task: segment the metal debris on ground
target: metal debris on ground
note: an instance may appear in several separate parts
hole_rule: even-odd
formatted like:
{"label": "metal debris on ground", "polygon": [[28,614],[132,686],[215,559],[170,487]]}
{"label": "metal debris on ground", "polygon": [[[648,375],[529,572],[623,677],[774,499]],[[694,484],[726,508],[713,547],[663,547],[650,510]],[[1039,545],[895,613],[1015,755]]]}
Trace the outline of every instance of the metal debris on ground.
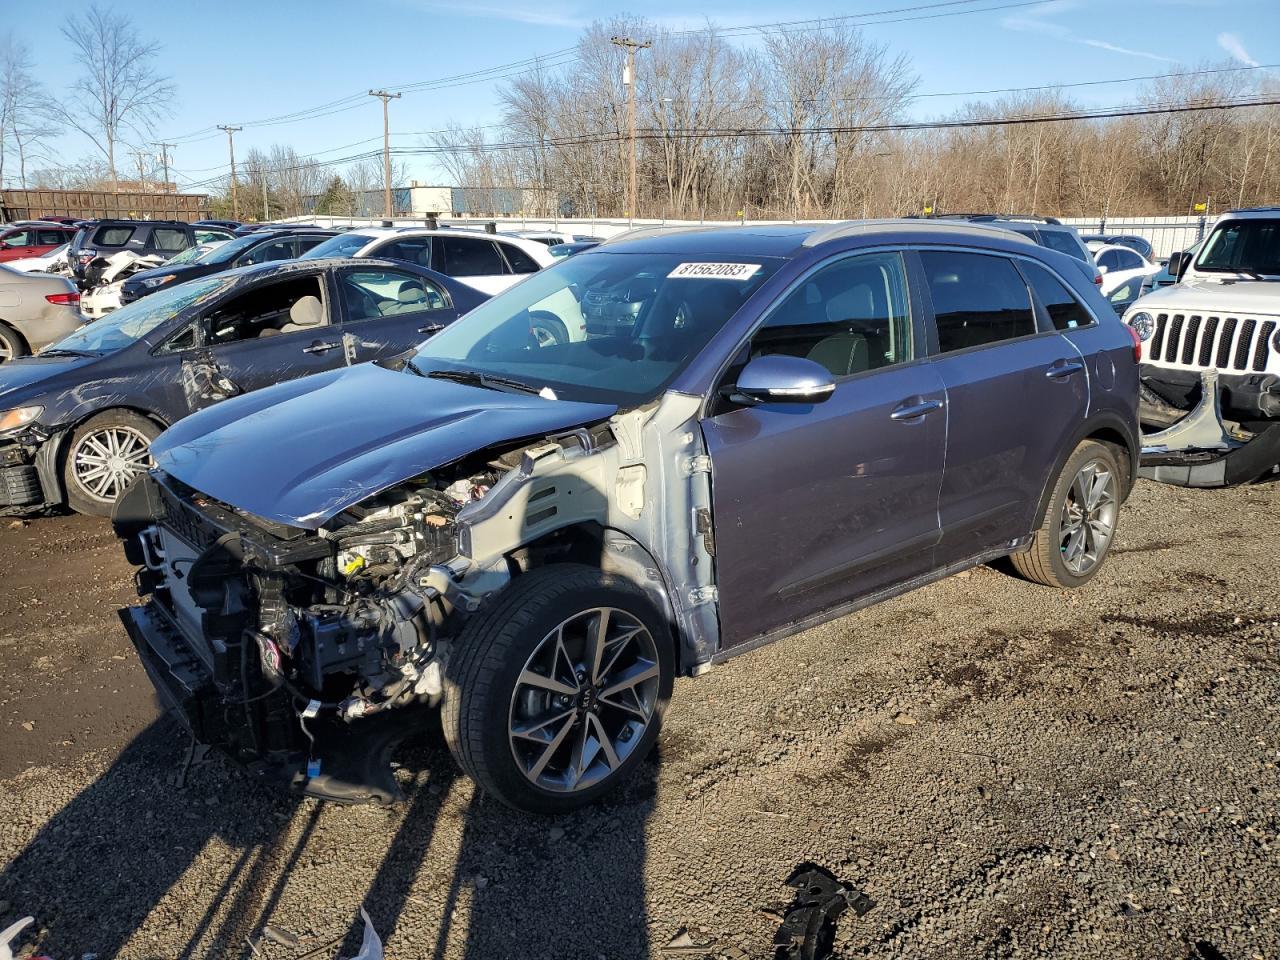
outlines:
{"label": "metal debris on ground", "polygon": [[876,905],[864,892],[838,881],[831,872],[818,865],[806,863],[796,868],[785,884],[797,890],[794,902],[787,907],[781,925],[774,938],[776,960],[821,960],[830,956],[835,940],[836,920],[849,908],[860,918]]}
{"label": "metal debris on ground", "polygon": [[0,960],[13,960],[14,954],[11,946],[12,942],[23,930],[34,922],[34,917],[26,916],[0,931]]}

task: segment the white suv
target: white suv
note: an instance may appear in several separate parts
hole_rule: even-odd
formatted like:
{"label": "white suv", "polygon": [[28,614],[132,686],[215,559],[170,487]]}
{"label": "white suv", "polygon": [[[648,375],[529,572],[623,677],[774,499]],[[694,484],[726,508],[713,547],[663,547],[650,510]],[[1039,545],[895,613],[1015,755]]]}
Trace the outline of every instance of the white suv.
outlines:
{"label": "white suv", "polygon": [[[1230,211],[1218,220],[1193,258],[1174,254],[1168,270],[1181,281],[1159,289],[1137,300],[1123,315],[1142,342],[1143,421],[1147,426],[1173,426],[1145,437],[1144,472],[1153,478],[1192,486],[1214,486],[1253,480],[1276,469],[1280,459],[1280,207]],[[1182,417],[1198,401],[1196,410]]]}
{"label": "white suv", "polygon": [[375,257],[409,262],[455,278],[485,293],[495,294],[505,289],[526,275],[557,262],[543,243],[503,234],[491,234],[478,230],[414,228],[362,228],[333,237],[310,250],[301,258],[306,259],[326,257]]}

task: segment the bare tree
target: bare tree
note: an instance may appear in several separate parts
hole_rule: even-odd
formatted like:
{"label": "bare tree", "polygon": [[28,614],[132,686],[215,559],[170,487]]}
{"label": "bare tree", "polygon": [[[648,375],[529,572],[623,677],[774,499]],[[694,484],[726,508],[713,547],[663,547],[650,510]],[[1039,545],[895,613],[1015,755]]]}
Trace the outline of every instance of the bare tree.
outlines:
{"label": "bare tree", "polygon": [[160,45],[139,39],[137,28],[128,17],[92,5],[84,14],[72,17],[61,30],[73,47],[84,71],[72,86],[66,101],[59,107],[59,116],[67,124],[85,135],[105,156],[114,193],[120,192],[115,153],[123,128],[137,131],[139,140],[146,140],[150,124],[168,112],[175,90],[170,80],[156,71],[153,64]]}
{"label": "bare tree", "polygon": [[6,156],[16,151],[19,184],[25,189],[28,160],[47,159],[41,152],[45,141],[58,131],[50,116],[50,102],[46,91],[34,76],[35,66],[28,47],[11,35],[0,40],[0,184],[4,181]]}

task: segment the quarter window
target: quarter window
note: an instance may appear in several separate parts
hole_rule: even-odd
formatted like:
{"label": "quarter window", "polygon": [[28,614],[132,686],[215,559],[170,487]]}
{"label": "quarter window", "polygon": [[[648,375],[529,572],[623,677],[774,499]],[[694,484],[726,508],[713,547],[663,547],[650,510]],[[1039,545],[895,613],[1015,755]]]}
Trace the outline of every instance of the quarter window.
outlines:
{"label": "quarter window", "polygon": [[901,257],[897,252],[846,257],[819,269],[788,294],[753,337],[750,352],[752,357],[779,354],[802,357],[818,362],[838,378],[911,360],[910,312],[905,271]]}
{"label": "quarter window", "polygon": [[1055,276],[1039,264],[1024,260],[1022,266],[1033,288],[1044,306],[1055,329],[1060,330],[1072,329],[1093,324],[1093,319],[1087,310]]}
{"label": "quarter window", "polygon": [[1003,257],[989,255],[946,251],[922,251],[920,255],[932,299],[941,353],[946,353],[1022,337],[1036,332],[1035,319],[1027,286],[1011,261]]}
{"label": "quarter window", "polygon": [[536,273],[539,268],[538,264],[524,251],[513,244],[505,243],[500,245],[513,273],[519,274]]}

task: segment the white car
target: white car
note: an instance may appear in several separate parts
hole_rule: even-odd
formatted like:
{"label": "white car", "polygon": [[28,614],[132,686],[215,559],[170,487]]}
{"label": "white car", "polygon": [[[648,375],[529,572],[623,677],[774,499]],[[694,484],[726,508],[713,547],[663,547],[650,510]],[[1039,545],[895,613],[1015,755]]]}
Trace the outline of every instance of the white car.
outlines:
{"label": "white car", "polygon": [[491,295],[500,292],[528,275],[557,262],[543,243],[506,234],[490,234],[482,231],[461,229],[399,228],[362,228],[332,237],[308,251],[302,258],[309,259],[328,257],[375,257],[410,262],[449,276]]}
{"label": "white car", "polygon": [[1161,272],[1161,266],[1146,259],[1140,254],[1128,247],[1115,244],[1101,246],[1094,251],[1094,259],[1098,269],[1102,275],[1101,292],[1104,296],[1108,296],[1130,280],[1150,277]]}
{"label": "white car", "polygon": [[65,266],[67,262],[67,255],[70,243],[65,243],[41,255],[16,259],[5,262],[5,266],[20,272],[52,272],[60,265]]}
{"label": "white car", "polygon": [[574,235],[560,231],[548,230],[531,230],[527,231],[511,231],[503,235],[517,237],[534,241],[549,247],[555,245],[575,242]]}

